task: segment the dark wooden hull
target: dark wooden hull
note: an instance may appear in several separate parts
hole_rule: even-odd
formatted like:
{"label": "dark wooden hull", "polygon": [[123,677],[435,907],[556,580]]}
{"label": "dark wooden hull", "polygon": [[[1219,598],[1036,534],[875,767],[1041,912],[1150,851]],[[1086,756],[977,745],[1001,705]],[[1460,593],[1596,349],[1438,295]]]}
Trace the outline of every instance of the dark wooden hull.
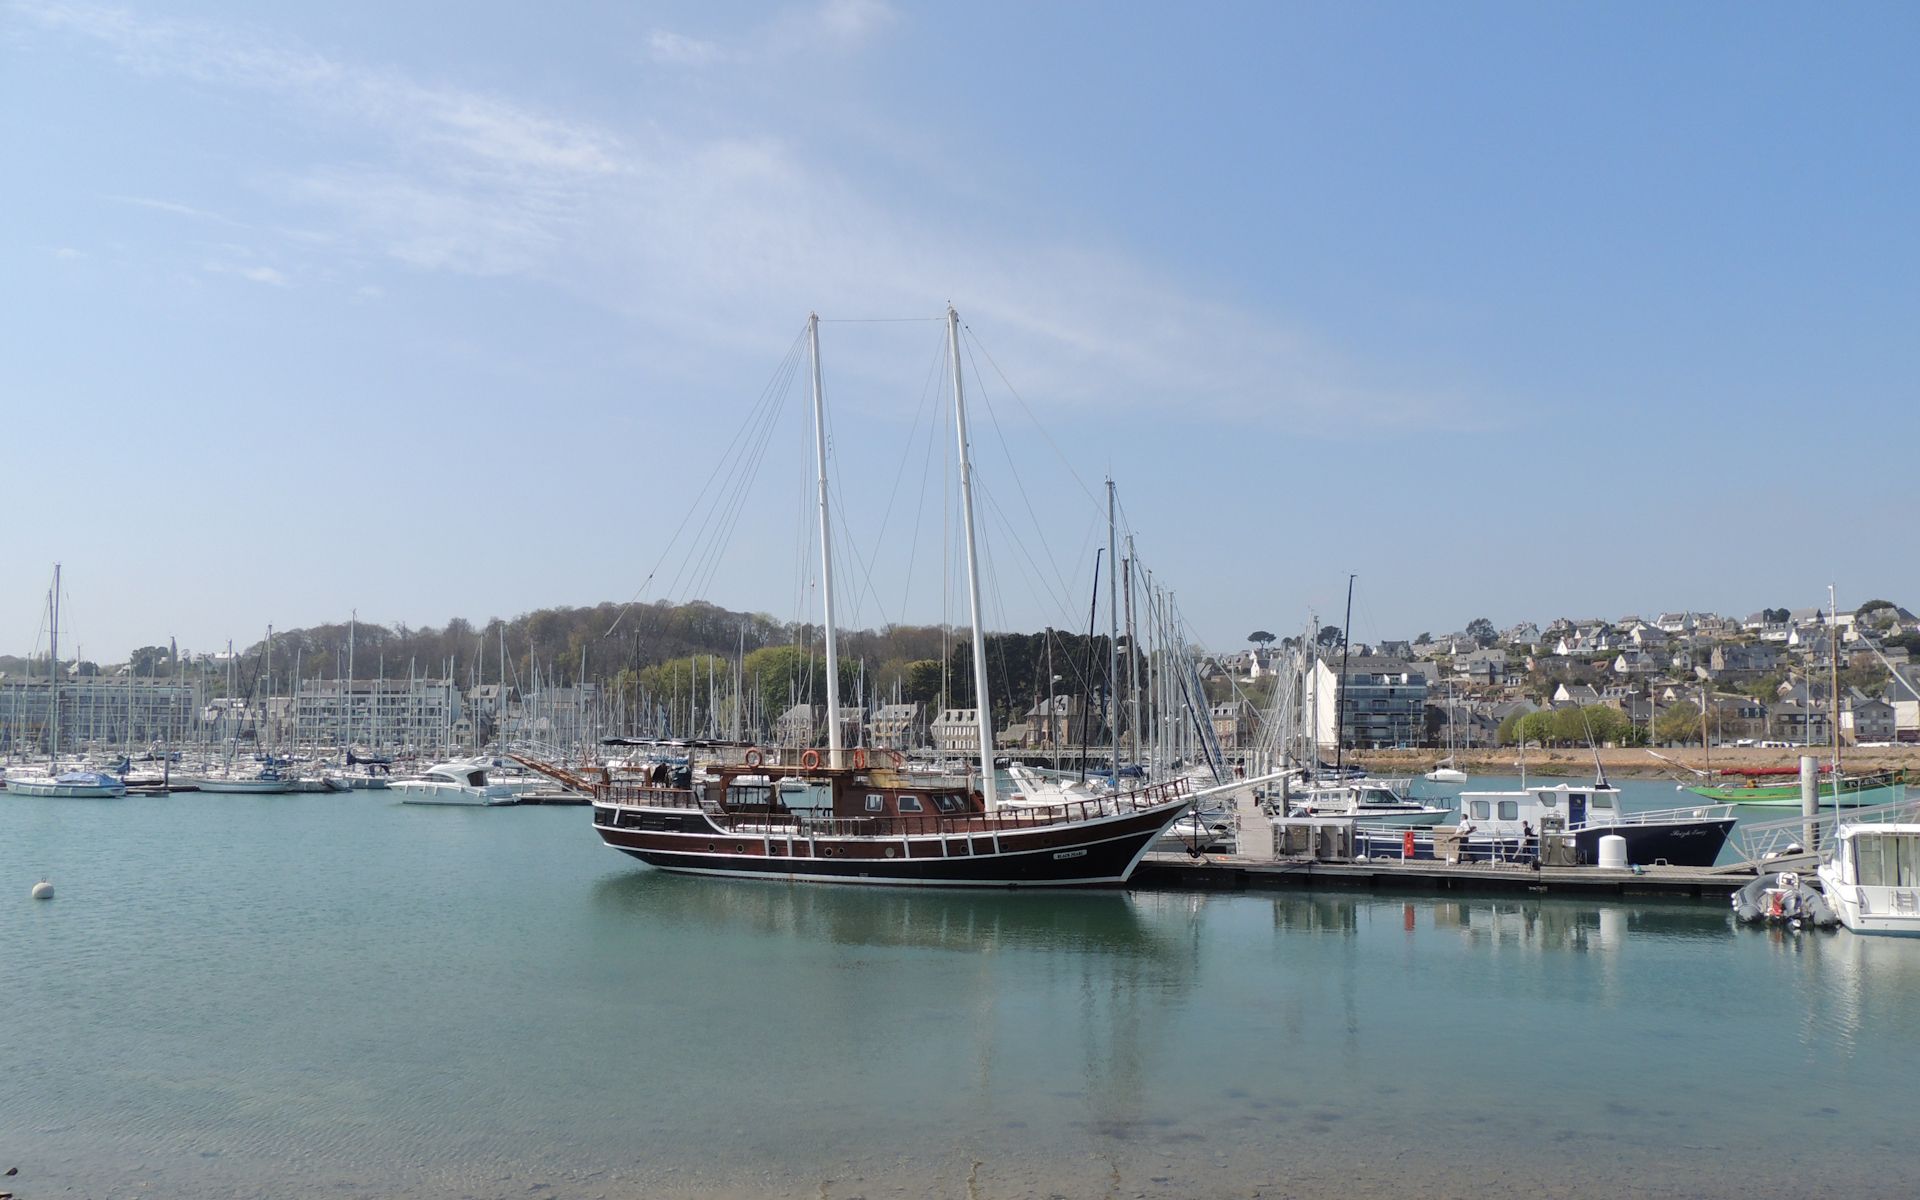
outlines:
{"label": "dark wooden hull", "polygon": [[634,825],[609,825],[612,809],[595,807],[595,828],[606,844],[660,869],[683,873],[803,881],[959,887],[1053,887],[1123,885],[1150,845],[1187,807],[1181,800],[1114,816],[1005,829],[879,837],[800,837],[781,832],[721,828],[703,813],[680,810],[623,810]]}

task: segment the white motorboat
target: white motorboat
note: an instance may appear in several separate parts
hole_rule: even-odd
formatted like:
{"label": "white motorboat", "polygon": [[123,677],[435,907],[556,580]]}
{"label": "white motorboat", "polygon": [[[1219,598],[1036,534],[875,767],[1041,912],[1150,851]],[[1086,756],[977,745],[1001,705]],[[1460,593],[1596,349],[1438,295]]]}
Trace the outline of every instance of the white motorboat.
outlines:
{"label": "white motorboat", "polygon": [[1310,786],[1289,799],[1288,816],[1346,817],[1362,824],[1395,828],[1432,828],[1454,815],[1451,808],[1424,804],[1407,796],[1389,780],[1364,779],[1334,786],[1318,785]]}
{"label": "white motorboat", "polygon": [[1831,852],[1816,872],[1825,895],[1846,928],[1858,934],[1920,936],[1920,823],[1842,823],[1837,825]]}
{"label": "white motorboat", "polygon": [[5,786],[9,794],[24,796],[74,798],[114,798],[126,796],[127,789],[124,781],[112,775],[93,771],[68,771],[55,776],[9,776]]}
{"label": "white motorboat", "polygon": [[1152,851],[1196,854],[1233,853],[1237,848],[1237,835],[1230,821],[1218,820],[1217,815],[1189,811],[1167,828],[1151,845]]}
{"label": "white motorboat", "polygon": [[516,804],[523,785],[516,783],[496,783],[489,779],[489,759],[454,760],[429,766],[418,778],[391,781],[387,788],[407,804],[450,806],[504,806]]}
{"label": "white motorboat", "polygon": [[1099,781],[1047,775],[1023,764],[1013,763],[1006,770],[1016,790],[1013,794],[1002,798],[1001,803],[1009,807],[1043,807],[1065,803],[1099,801],[1111,795],[1111,789]]}

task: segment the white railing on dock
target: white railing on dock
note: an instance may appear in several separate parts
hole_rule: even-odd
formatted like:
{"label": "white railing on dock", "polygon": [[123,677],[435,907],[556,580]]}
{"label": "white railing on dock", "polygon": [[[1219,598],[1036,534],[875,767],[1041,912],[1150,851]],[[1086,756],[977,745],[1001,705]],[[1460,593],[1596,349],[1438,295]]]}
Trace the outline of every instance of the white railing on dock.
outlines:
{"label": "white railing on dock", "polygon": [[1879,805],[1836,809],[1827,805],[1813,818],[1800,815],[1743,825],[1736,829],[1733,839],[1737,852],[1745,862],[1758,866],[1765,864],[1769,859],[1790,853],[1789,847],[1798,846],[1802,852],[1818,852],[1831,843],[1835,824],[1867,824],[1920,821],[1920,799],[1908,799],[1906,785],[1894,785],[1898,799]]}

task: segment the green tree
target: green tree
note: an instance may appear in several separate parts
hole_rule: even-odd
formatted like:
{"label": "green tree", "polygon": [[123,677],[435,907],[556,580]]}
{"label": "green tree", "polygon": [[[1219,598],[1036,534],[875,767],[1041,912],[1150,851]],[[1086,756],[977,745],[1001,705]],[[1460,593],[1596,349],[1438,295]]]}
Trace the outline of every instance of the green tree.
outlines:
{"label": "green tree", "polygon": [[1464,631],[1477,645],[1483,648],[1492,646],[1498,639],[1498,633],[1489,618],[1477,617],[1468,623]]}
{"label": "green tree", "polygon": [[1701,709],[1691,701],[1678,701],[1656,718],[1655,725],[1656,739],[1665,744],[1684,744],[1698,739],[1700,733]]}

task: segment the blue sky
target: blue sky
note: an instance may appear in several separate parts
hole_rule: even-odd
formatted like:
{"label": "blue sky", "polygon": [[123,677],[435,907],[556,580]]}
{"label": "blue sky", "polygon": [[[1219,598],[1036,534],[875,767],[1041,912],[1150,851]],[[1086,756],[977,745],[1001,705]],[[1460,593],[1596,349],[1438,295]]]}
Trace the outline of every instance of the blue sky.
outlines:
{"label": "blue sky", "polygon": [[[991,556],[990,624],[1082,623],[1104,474],[1114,475],[1140,552],[1203,640],[1220,647],[1334,612],[1357,571],[1356,636],[1683,607],[1731,611],[1877,596],[1920,601],[1912,519],[1920,209],[1915,9],[1898,5],[1264,5],[1228,6],[797,4],[88,4],[0,0],[0,150],[8,164],[0,346],[11,519],[0,595],[0,647],[31,646],[52,561],[67,564],[70,636],[102,660],[171,635],[194,649],[342,616],[419,625],[608,599],[704,598],[787,617],[807,615],[804,392],[793,390],[732,537],[682,571],[670,537],[814,309],[831,318],[935,317],[953,300],[984,358],[975,418]],[[943,473],[927,384],[938,324],[825,324],[822,333],[854,624],[959,616],[951,568],[941,575]]]}

